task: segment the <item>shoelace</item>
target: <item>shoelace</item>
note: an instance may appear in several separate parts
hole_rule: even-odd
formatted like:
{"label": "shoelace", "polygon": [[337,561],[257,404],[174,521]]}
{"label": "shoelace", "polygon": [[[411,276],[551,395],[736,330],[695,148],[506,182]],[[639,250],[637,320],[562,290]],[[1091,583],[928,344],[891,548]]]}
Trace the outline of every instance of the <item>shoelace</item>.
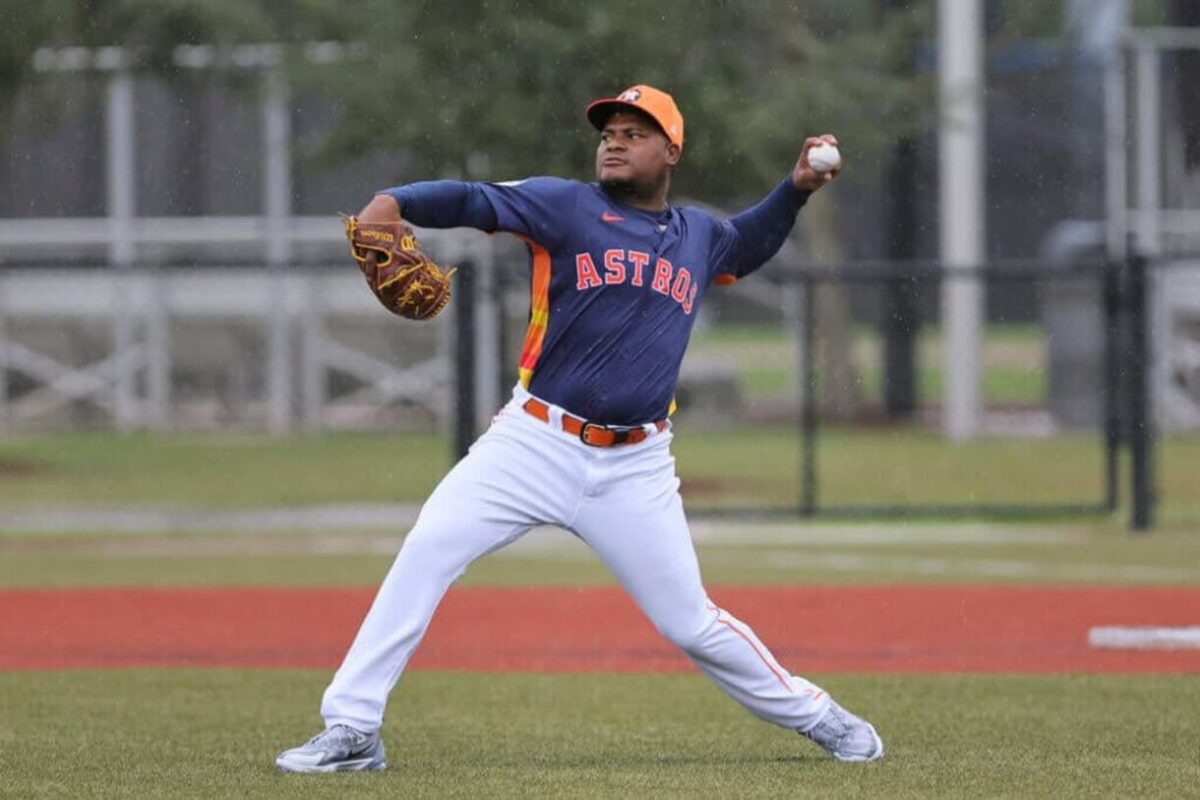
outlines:
{"label": "shoelace", "polygon": [[[823,746],[838,751],[851,733],[851,727],[842,713],[835,707],[831,707],[822,722],[806,735]],[[819,731],[829,732],[828,738],[820,736]]]}
{"label": "shoelace", "polygon": [[340,725],[336,725],[317,734],[309,740],[308,745],[316,744],[319,742],[328,741],[332,744],[350,743],[354,743],[357,739],[353,731],[346,726]]}
{"label": "shoelace", "polygon": [[839,708],[834,707],[830,709],[831,715],[836,723],[836,728],[840,731],[836,734],[835,745],[835,749],[840,750],[842,746],[849,737],[852,731],[851,726]]}

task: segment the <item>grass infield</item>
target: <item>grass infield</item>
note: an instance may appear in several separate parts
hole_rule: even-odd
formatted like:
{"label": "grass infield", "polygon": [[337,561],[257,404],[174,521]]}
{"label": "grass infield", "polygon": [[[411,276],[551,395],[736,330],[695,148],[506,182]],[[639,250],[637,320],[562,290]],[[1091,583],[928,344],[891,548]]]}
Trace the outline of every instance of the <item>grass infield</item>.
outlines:
{"label": "grass infield", "polygon": [[44,798],[99,796],[175,798],[282,797],[768,797],[791,796],[921,797],[1194,797],[1200,776],[1194,711],[1200,707],[1200,682],[1187,677],[898,677],[812,676],[845,702],[873,719],[885,740],[886,760],[870,765],[837,764],[801,738],[756,721],[698,676],[409,674],[395,693],[383,732],[391,769],[382,775],[280,776],[273,769],[274,754],[311,736],[320,724],[314,711],[328,674],[309,671],[166,671],[0,673],[0,767],[6,796]]}
{"label": "grass infield", "polygon": [[[697,549],[704,577],[709,585],[956,582],[1149,585],[1200,585],[1200,536],[1188,531],[1168,531],[1132,538],[1115,523],[1107,527],[1077,526],[845,525],[747,525],[729,521],[727,529],[693,525],[693,532],[712,531],[713,539],[700,538]],[[393,532],[258,533],[10,535],[0,538],[0,587],[132,586],[378,586],[401,545],[404,531]],[[594,552],[568,534],[558,530],[535,541],[536,536],[474,562],[459,582],[462,586],[596,585],[614,581]]]}
{"label": "grass infield", "polygon": [[[436,434],[380,432],[273,438],[262,435],[177,434],[121,436],[103,433],[14,437],[0,442],[0,529],[5,511],[137,506],[195,509],[234,509],[366,503],[422,503],[450,465],[450,444]],[[936,432],[888,428],[843,430],[828,427],[820,432],[818,448],[820,501],[824,504],[1001,503],[1098,503],[1103,495],[1102,449],[1096,435],[1064,435],[1047,438],[987,438],[953,445]],[[751,426],[716,430],[692,429],[681,421],[673,445],[684,498],[691,508],[752,505],[794,508],[800,503],[799,433],[793,426]],[[1166,528],[1200,524],[1200,497],[1193,486],[1200,469],[1200,436],[1163,438],[1155,477],[1161,502],[1158,519]]]}

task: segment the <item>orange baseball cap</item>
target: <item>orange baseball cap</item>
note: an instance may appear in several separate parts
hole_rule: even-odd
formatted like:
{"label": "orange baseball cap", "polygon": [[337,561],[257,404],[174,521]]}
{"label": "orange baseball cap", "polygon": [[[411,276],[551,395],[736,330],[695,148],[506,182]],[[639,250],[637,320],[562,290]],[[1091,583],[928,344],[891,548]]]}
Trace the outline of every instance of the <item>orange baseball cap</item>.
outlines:
{"label": "orange baseball cap", "polygon": [[649,116],[658,124],[670,142],[682,147],[684,140],[684,119],[671,95],[648,85],[636,85],[627,89],[615,98],[598,99],[589,104],[586,109],[586,117],[597,130],[602,130],[610,116],[619,110],[633,108]]}

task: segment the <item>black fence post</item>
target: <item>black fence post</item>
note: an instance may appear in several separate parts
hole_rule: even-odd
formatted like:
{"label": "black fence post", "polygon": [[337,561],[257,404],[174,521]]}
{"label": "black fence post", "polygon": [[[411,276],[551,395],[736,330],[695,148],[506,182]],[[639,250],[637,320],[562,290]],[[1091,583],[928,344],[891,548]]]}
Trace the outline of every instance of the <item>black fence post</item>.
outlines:
{"label": "black fence post", "polygon": [[817,469],[816,456],[818,425],[816,384],[817,380],[815,341],[816,280],[811,276],[805,276],[801,278],[802,292],[802,330],[801,407],[802,454],[801,459],[801,498],[800,513],[804,516],[811,516],[817,513]]}
{"label": "black fence post", "polygon": [[1102,408],[1104,420],[1105,496],[1105,508],[1111,512],[1119,507],[1120,498],[1119,463],[1121,440],[1121,389],[1120,340],[1122,327],[1121,322],[1121,264],[1109,261],[1104,264],[1102,277],[1104,342],[1103,351],[1103,385]]}
{"label": "black fence post", "polygon": [[494,262],[490,267],[494,272],[492,286],[495,294],[493,306],[495,310],[494,328],[497,338],[496,350],[501,360],[496,372],[498,383],[497,396],[502,406],[511,394],[517,379],[509,365],[517,365],[517,359],[508,352],[510,343],[507,299],[510,282],[507,269]]}
{"label": "black fence post", "polygon": [[888,416],[897,419],[911,419],[915,414],[918,403],[917,362],[916,346],[919,329],[918,305],[913,278],[904,273],[908,265],[900,264],[897,269],[900,274],[884,283],[884,318],[882,322],[884,375],[883,402]]}
{"label": "black fence post", "polygon": [[1135,253],[1130,260],[1127,286],[1129,301],[1129,342],[1130,346],[1129,385],[1129,430],[1131,457],[1131,496],[1132,502],[1130,526],[1133,532],[1144,532],[1153,526],[1154,489],[1153,484],[1154,423],[1151,405],[1151,349],[1147,283],[1148,261],[1141,253]]}
{"label": "black fence post", "polygon": [[453,456],[456,461],[465,456],[475,438],[476,398],[476,379],[475,348],[476,316],[474,263],[466,260],[457,268],[457,284],[454,291],[455,357],[455,393],[453,447]]}
{"label": "black fence post", "polygon": [[[920,315],[913,270],[913,261],[918,251],[917,239],[920,226],[918,206],[913,200],[920,192],[918,181],[919,169],[915,138],[904,136],[894,146],[886,178],[889,188],[887,206],[888,233],[885,238],[888,254],[894,261],[894,278],[886,279],[882,286],[882,317],[880,329],[883,340],[883,404],[888,417],[898,420],[911,420],[915,414],[919,402],[917,374],[917,343],[920,324]],[[895,4],[904,0],[890,0]]]}

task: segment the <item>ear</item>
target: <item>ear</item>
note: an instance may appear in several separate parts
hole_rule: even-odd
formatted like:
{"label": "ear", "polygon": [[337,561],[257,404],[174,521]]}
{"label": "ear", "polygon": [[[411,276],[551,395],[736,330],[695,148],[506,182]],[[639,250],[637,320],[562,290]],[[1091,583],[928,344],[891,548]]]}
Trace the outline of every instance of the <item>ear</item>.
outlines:
{"label": "ear", "polygon": [[666,158],[668,165],[673,166],[677,165],[682,155],[682,148],[678,145],[672,142],[668,142],[666,149]]}

